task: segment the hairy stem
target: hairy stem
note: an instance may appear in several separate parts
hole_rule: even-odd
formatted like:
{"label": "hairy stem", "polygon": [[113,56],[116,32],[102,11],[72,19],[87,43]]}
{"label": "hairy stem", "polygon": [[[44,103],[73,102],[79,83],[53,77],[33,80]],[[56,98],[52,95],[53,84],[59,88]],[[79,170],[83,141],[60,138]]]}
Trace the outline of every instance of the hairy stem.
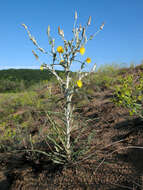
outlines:
{"label": "hairy stem", "polygon": [[73,94],[71,93],[69,85],[70,81],[70,73],[68,70],[66,73],[66,106],[65,110],[66,122],[66,145],[67,157],[69,161],[71,158],[71,149],[70,151],[71,145],[70,141],[71,129],[71,121],[72,109],[71,104],[72,96]]}
{"label": "hairy stem", "polygon": [[72,159],[71,158],[71,149],[70,151],[71,145],[70,141],[71,131],[71,110],[72,112],[71,106],[71,102],[72,96],[70,95],[67,96],[67,100],[66,115],[66,145],[68,160]]}

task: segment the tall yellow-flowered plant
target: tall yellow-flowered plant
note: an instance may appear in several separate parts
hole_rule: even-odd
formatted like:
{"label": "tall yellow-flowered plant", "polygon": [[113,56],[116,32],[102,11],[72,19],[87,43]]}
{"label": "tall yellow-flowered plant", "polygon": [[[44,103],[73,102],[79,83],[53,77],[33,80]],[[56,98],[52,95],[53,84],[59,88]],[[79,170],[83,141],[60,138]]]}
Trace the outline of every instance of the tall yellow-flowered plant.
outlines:
{"label": "tall yellow-flowered plant", "polygon": [[[82,60],[82,56],[85,54],[86,50],[85,47],[88,41],[93,39],[98,33],[98,32],[102,30],[104,26],[104,23],[100,26],[98,30],[92,35],[88,36],[86,35],[86,31],[90,25],[91,23],[91,15],[89,18],[85,26],[78,25],[77,22],[77,12],[75,12],[74,23],[72,33],[73,31],[73,37],[72,39],[68,41],[65,39],[64,32],[59,26],[58,29],[58,33],[61,38],[63,41],[63,47],[61,44],[58,46],[55,45],[55,39],[51,37],[50,32],[50,26],[48,26],[47,32],[50,48],[51,46],[51,51],[47,51],[39,46],[35,38],[33,37],[25,24],[22,24],[27,31],[28,34],[30,39],[39,51],[47,55],[52,57],[52,61],[51,64],[48,64],[42,63],[40,67],[41,70],[47,69],[55,75],[61,87],[64,94],[65,100],[65,116],[66,124],[65,145],[66,157],[69,162],[71,159],[71,143],[72,121],[73,108],[72,105],[72,98],[76,90],[76,92],[84,85],[83,80],[84,77],[91,74],[91,73],[95,71],[96,65],[97,64],[94,64],[90,72],[83,72],[84,67],[85,69],[86,63],[91,63],[91,58],[87,56],[86,60],[82,61],[80,60],[76,60],[76,55],[81,55],[79,56]],[[76,64],[80,65],[80,69],[77,73],[77,79],[76,83],[73,81],[70,70],[73,63]],[[59,76],[55,69],[56,65],[57,65],[61,66],[65,73],[65,77],[64,79]],[[37,60],[39,60],[39,56],[35,52],[33,49],[32,51]]]}

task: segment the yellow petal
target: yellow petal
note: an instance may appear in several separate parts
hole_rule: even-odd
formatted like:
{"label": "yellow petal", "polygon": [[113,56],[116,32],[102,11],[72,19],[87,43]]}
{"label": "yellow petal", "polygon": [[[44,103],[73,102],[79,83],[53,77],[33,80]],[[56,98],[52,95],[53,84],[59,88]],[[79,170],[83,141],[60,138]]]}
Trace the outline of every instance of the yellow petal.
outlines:
{"label": "yellow petal", "polygon": [[62,46],[58,46],[57,51],[59,53],[64,53],[64,50]]}
{"label": "yellow petal", "polygon": [[64,61],[65,60],[61,60],[60,63],[63,63]]}
{"label": "yellow petal", "polygon": [[86,48],[82,47],[80,49],[80,53],[82,56],[85,52],[85,49]]}
{"label": "yellow petal", "polygon": [[86,61],[87,63],[91,63],[91,59],[89,58],[87,58]]}
{"label": "yellow petal", "polygon": [[43,66],[40,66],[40,69],[41,71],[44,70]]}
{"label": "yellow petal", "polygon": [[82,86],[83,85],[81,80],[79,80],[77,81],[77,85],[80,89]]}

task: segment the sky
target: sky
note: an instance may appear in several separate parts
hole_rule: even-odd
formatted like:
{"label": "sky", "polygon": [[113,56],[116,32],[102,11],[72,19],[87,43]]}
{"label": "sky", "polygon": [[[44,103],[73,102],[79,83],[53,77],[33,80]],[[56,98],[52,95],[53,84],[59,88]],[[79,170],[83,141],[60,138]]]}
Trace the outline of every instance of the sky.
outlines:
{"label": "sky", "polygon": [[[103,22],[105,22],[104,28],[93,40],[88,42],[86,46],[86,50],[85,55],[80,59],[84,59],[89,56],[93,62],[87,65],[88,70],[95,62],[99,68],[102,64],[109,64],[116,63],[122,65],[129,65],[132,63],[139,64],[143,58],[143,0],[70,0],[4,0],[0,0],[0,69],[17,68],[24,68],[39,69],[40,65],[32,54],[32,50],[37,50],[29,39],[25,30],[21,24],[23,23],[27,25],[31,33],[36,39],[40,46],[48,50],[49,50],[48,38],[46,32],[49,24],[51,29],[51,34],[55,39],[55,43],[56,47],[62,44],[62,42],[58,34],[58,25],[64,30],[65,36],[68,40],[72,40],[72,31],[74,20],[74,14],[76,10],[78,14],[78,19],[77,23],[85,26],[90,15],[92,17],[91,24],[88,29],[87,35],[94,34]],[[37,54],[41,56],[41,62],[51,60],[47,57],[44,57],[40,54]],[[78,67],[77,62],[72,68],[75,71]]]}

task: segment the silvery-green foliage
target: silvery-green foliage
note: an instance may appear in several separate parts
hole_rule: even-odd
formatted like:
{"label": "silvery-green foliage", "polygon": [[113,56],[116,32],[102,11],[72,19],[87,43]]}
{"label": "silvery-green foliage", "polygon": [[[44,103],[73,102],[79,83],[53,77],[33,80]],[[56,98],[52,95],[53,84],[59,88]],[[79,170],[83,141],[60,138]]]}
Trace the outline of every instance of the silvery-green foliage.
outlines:
{"label": "silvery-green foliage", "polygon": [[[77,93],[77,92],[82,86],[82,81],[85,76],[89,75],[93,72],[95,71],[96,65],[97,64],[94,64],[90,72],[83,72],[83,70],[86,66],[86,61],[84,60],[85,61],[76,60],[76,57],[79,53],[84,54],[85,49],[85,45],[86,45],[88,41],[94,38],[98,32],[102,30],[104,26],[104,24],[101,25],[99,29],[93,34],[88,37],[86,34],[86,32],[91,23],[91,15],[89,18],[86,25],[82,26],[81,24],[77,25],[77,20],[78,16],[76,11],[74,17],[74,23],[72,33],[73,31],[73,37],[72,39],[68,41],[65,38],[64,30],[59,27],[58,28],[58,33],[62,40],[64,45],[63,46],[58,46],[57,51],[55,48],[55,40],[51,35],[51,31],[50,26],[48,26],[47,33],[49,44],[51,48],[51,51],[47,51],[40,47],[35,38],[33,37],[25,24],[22,24],[27,31],[28,35],[30,39],[39,51],[47,55],[52,57],[52,62],[48,64],[42,63],[40,61],[38,55],[34,50],[32,51],[36,59],[40,62],[41,66],[41,69],[48,69],[57,79],[64,95],[65,99],[65,125],[66,127],[64,147],[66,154],[68,160],[71,160],[71,140],[70,138],[72,130],[72,116],[74,108],[73,109],[72,102],[72,98],[75,92]],[[71,71],[71,67],[73,63],[77,63],[80,67],[79,71],[77,71],[77,83],[74,82],[70,71]],[[65,78],[60,77],[56,71],[56,69],[55,69],[57,65],[61,66],[65,73]],[[53,138],[53,142],[55,145],[57,152],[59,151],[59,148]],[[82,52],[81,50],[82,47]]]}

